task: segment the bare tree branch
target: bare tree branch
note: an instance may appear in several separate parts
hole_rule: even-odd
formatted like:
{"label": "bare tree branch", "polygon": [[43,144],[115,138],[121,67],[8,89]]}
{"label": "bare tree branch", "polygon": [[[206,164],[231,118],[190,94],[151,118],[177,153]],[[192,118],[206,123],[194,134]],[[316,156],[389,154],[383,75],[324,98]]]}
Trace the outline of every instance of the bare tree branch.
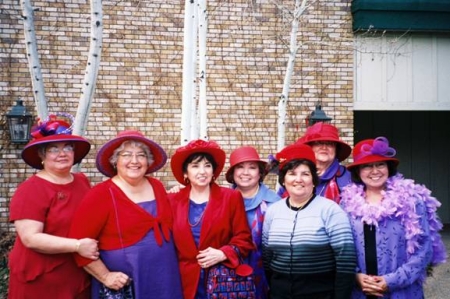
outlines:
{"label": "bare tree branch", "polygon": [[90,4],[91,10],[91,34],[90,47],[82,91],[78,107],[74,125],[74,134],[80,135],[84,135],[89,114],[94,95],[101,57],[102,44],[103,28],[102,17],[103,19],[102,10],[102,0],[91,0]]}
{"label": "bare tree branch", "polygon": [[22,16],[24,23],[24,31],[26,46],[27,56],[32,83],[33,90],[37,111],[38,117],[41,119],[48,119],[48,113],[47,102],[45,96],[45,91],[40,62],[37,47],[37,42],[34,27],[34,10],[31,5],[30,0],[21,1],[23,15]]}

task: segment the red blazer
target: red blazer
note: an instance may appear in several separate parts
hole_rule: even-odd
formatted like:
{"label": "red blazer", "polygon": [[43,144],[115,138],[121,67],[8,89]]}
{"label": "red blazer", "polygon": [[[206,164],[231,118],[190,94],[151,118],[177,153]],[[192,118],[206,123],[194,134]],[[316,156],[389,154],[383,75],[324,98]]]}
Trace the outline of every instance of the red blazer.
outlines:
{"label": "red blazer", "polygon": [[210,247],[222,250],[228,258],[224,263],[227,266],[234,268],[240,263],[237,255],[231,245],[238,247],[244,259],[253,248],[251,233],[247,221],[242,195],[238,191],[218,186],[215,182],[211,186],[210,198],[206,208],[201,229],[200,239],[198,249],[195,243],[188,220],[190,186],[186,187],[176,194],[169,194],[172,207],[174,220],[173,225],[173,235],[178,254],[179,265],[181,276],[184,295],[184,299],[194,299],[199,281],[201,268],[198,264],[196,257],[200,251]]}

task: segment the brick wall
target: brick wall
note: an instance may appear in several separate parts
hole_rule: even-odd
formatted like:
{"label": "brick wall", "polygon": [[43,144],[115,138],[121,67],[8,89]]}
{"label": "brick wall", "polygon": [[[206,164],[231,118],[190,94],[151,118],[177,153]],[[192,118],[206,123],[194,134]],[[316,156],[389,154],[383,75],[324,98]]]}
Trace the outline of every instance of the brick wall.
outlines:
{"label": "brick wall", "polygon": [[[93,143],[93,148],[80,168],[95,183],[104,179],[96,170],[94,164],[96,150],[120,130],[137,128],[164,147],[170,157],[180,142],[184,9],[184,1],[103,1],[104,27],[100,71],[86,135]],[[294,1],[279,1],[278,6],[270,1],[250,0],[221,1],[211,0],[208,4],[208,40],[207,81],[209,137],[221,144],[227,153],[240,145],[252,145],[258,148],[263,158],[277,151],[277,107],[283,84],[289,50],[290,20],[282,8],[291,9]],[[310,1],[310,6],[301,21],[299,32],[299,49],[292,78],[287,110],[286,143],[294,142],[305,130],[305,120],[318,101],[322,102],[323,109],[340,129],[344,140],[353,143],[353,59],[350,0],[330,1]],[[89,0],[46,1],[31,1],[40,10],[35,12],[35,26],[42,69],[50,113],[63,111],[75,114],[80,96],[89,45],[90,23]],[[0,112],[4,115],[19,97],[24,99],[24,104],[35,113],[29,72],[25,49],[21,11],[17,0],[3,0],[0,4]],[[8,228],[8,203],[18,184],[35,172],[20,159],[21,145],[10,145],[3,116],[0,122],[0,228]],[[168,186],[174,184],[168,163],[156,176]],[[277,178],[269,175],[267,182],[273,187]]]}

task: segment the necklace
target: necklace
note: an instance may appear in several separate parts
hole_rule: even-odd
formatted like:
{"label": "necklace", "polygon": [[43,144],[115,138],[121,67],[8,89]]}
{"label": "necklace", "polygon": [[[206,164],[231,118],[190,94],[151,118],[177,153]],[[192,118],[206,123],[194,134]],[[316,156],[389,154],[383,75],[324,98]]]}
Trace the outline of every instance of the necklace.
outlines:
{"label": "necklace", "polygon": [[203,206],[203,204],[197,204],[196,207],[198,209],[200,207],[203,207],[203,211],[201,213],[196,220],[194,217],[194,223],[191,223],[191,220],[189,216],[190,216],[191,208],[192,203],[195,203],[191,200],[190,200],[188,212],[188,223],[190,227],[195,227],[199,225],[202,221],[204,214],[206,210],[207,203],[206,202],[204,208]]}
{"label": "necklace", "polygon": [[304,208],[314,195],[313,193],[310,198],[303,203],[303,204],[299,206],[295,206],[291,205],[291,203],[290,196],[287,201],[288,206],[291,210],[298,211],[302,210]]}

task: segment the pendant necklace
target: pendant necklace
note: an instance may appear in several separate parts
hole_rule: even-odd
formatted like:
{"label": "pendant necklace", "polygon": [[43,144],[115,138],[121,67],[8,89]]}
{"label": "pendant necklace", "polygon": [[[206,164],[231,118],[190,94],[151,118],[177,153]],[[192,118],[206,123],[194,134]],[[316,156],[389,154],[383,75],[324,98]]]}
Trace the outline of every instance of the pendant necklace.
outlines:
{"label": "pendant necklace", "polygon": [[191,207],[191,203],[189,204],[188,217],[188,224],[192,227],[196,227],[201,222],[202,222],[203,217],[205,213],[207,206],[207,202],[203,210],[198,218],[196,222],[192,223],[191,223],[189,215]]}

